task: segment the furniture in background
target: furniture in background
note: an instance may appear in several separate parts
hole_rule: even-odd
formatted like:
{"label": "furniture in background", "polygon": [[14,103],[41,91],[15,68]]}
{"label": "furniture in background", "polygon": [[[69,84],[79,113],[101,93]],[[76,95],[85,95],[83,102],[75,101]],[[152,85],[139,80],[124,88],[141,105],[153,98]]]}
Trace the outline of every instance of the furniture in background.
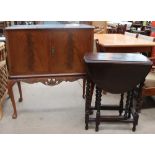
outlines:
{"label": "furniture in background", "polygon": [[8,90],[12,103],[14,112],[13,113],[13,118],[17,118],[16,104],[14,98],[13,91],[12,86],[13,88],[14,83],[22,81],[30,83],[41,82],[46,85],[55,85],[60,83],[63,81],[73,81],[77,80],[81,78],[85,78],[86,72],[83,58],[85,53],[93,51],[94,27],[87,25],[71,24],[43,25],[25,25],[12,26],[5,29],[6,39],[6,44],[8,55],[8,59],[9,81]]}
{"label": "furniture in background", "polygon": [[[148,41],[153,42],[155,42],[155,34],[152,33],[152,36],[148,36],[140,34],[138,34],[138,38]],[[153,48],[152,46],[152,51],[151,52],[145,51],[145,53],[152,61],[153,63],[155,60],[154,53],[155,45]]]}
{"label": "furniture in background", "polygon": [[136,38],[138,37],[138,34],[125,31],[124,35],[130,36]]}
{"label": "furniture in background", "polygon": [[[97,52],[99,53],[90,53],[86,54],[84,58],[87,68],[87,87],[86,91],[85,122],[85,129],[88,129],[88,126],[89,122],[95,122],[96,126],[95,130],[98,131],[100,122],[113,122],[117,121],[129,123],[133,123],[133,126],[132,131],[136,131],[136,126],[138,123],[139,114],[138,113],[138,104],[140,103],[134,103],[133,100],[133,92],[137,85],[144,82],[146,76],[150,70],[151,68],[152,62],[146,57],[140,54],[134,53],[114,53],[116,52],[110,53],[101,53]],[[103,89],[108,92],[115,94],[123,94],[127,91],[127,99],[126,104],[119,108],[121,109],[114,109],[116,110],[123,111],[123,116],[121,113],[121,116],[115,115],[101,115],[101,110],[111,110],[109,105],[101,105],[101,103],[102,89]],[[96,95],[95,106],[92,106],[91,101],[91,89],[92,81],[96,86]],[[92,110],[96,110],[96,117],[90,117],[90,111]],[[123,105],[123,100],[122,103]]]}
{"label": "furniture in background", "polygon": [[108,21],[107,24],[108,25],[107,28],[108,32],[107,30],[108,33],[113,33],[124,34],[125,31],[129,31],[132,24],[131,22],[127,22],[117,21],[116,22],[112,21]]}
{"label": "furniture in background", "polygon": [[[141,94],[138,94],[139,98],[138,96],[138,99],[141,99],[140,104],[140,110],[142,107],[143,101],[143,97],[147,96],[151,96],[155,95],[155,74],[154,67],[155,69],[154,65],[155,59],[153,51],[154,47],[152,48],[152,52],[145,51],[146,54],[148,58],[152,61],[153,65],[153,66],[149,73],[146,77],[146,79],[144,83],[145,84],[140,85],[140,86],[142,89]],[[139,38],[147,41],[154,42],[155,42],[155,37],[151,36],[148,36],[139,34],[138,37]]]}
{"label": "furniture in background", "polygon": [[143,35],[150,36],[150,30],[146,29],[144,30],[131,30],[131,33],[142,34]]}
{"label": "furniture in background", "polygon": [[124,34],[126,30],[127,25],[126,24],[122,25],[123,24],[118,24],[117,27],[117,33],[120,34]]}
{"label": "furniture in background", "polygon": [[[140,103],[142,104],[140,106],[142,107],[143,102],[143,98],[147,96],[155,96],[155,68],[154,63],[152,67],[152,68],[149,73],[146,77],[144,84],[142,86],[142,90],[141,94],[139,94],[141,98],[142,101]],[[151,61],[154,62],[155,61],[155,57],[151,57]]]}
{"label": "furniture in background", "polygon": [[137,51],[142,53],[147,51],[150,52],[152,51],[152,49],[155,45],[155,43],[150,41],[147,41],[143,39],[136,38],[121,34],[94,34],[94,38],[99,40],[100,48],[102,51],[107,52],[126,53],[130,53],[137,52]]}
{"label": "furniture in background", "polygon": [[146,40],[153,42],[155,41],[155,37],[143,35],[142,34],[138,34],[138,38]]}
{"label": "furniture in background", "polygon": [[[138,38],[141,39],[148,41],[153,42],[155,41],[155,37],[143,35],[142,34],[138,34]],[[153,46],[151,52],[149,51],[147,51],[144,52],[142,53],[148,57],[152,57],[152,52],[154,47]]]}
{"label": "furniture in background", "polygon": [[6,63],[5,59],[6,57],[5,44],[2,42],[0,42],[0,119],[2,118],[3,112],[2,107],[4,103],[7,93],[7,87],[8,75]]}
{"label": "furniture in background", "polygon": [[92,21],[80,21],[79,24],[81,24],[92,25]]}
{"label": "furniture in background", "polygon": [[0,21],[0,36],[3,36],[5,27],[6,27],[6,23],[4,21]]}
{"label": "furniture in background", "polygon": [[[154,66],[155,64],[155,47],[152,48],[151,56],[153,63]],[[150,36],[155,38],[155,32],[151,32]]]}
{"label": "furniture in background", "polygon": [[117,27],[112,27],[108,26],[107,28],[107,32],[108,34],[112,34],[117,33]]}
{"label": "furniture in background", "polygon": [[2,119],[3,113],[3,108],[2,108],[6,98],[7,92],[7,87],[8,75],[6,63],[5,61],[0,61],[0,119]]}
{"label": "furniture in background", "polygon": [[145,35],[150,36],[151,29],[150,24],[150,22],[148,21],[135,21],[134,23],[133,21],[131,28],[130,27],[130,32],[134,33],[141,34]]}
{"label": "furniture in background", "polygon": [[107,22],[105,21],[81,21],[78,23],[83,24],[90,25],[94,26],[94,33],[100,34],[107,33]]}
{"label": "furniture in background", "polygon": [[34,25],[38,23],[37,21],[14,21],[13,20],[12,25]]}
{"label": "furniture in background", "polygon": [[95,26],[94,31],[94,33],[100,34],[107,33],[107,22],[105,21],[92,21],[92,25]]}
{"label": "furniture in background", "polygon": [[113,28],[117,28],[118,25],[126,25],[126,31],[129,31],[131,27],[132,23],[133,22],[127,21],[107,21],[107,24],[109,28],[112,27]]}
{"label": "furniture in background", "polygon": [[137,29],[142,27],[143,26],[143,22],[141,21],[133,21],[131,27],[132,30],[133,28],[137,30]]}
{"label": "furniture in background", "polygon": [[0,61],[2,61],[6,60],[6,56],[7,56],[5,48],[5,43],[4,42],[0,42]]}
{"label": "furniture in background", "polygon": [[4,30],[6,27],[11,25],[11,22],[9,21],[0,21],[0,37],[3,37],[4,35]]}
{"label": "furniture in background", "polygon": [[[141,95],[141,99],[142,98],[146,96],[155,96],[155,48],[154,46],[151,53],[151,57],[149,57],[150,59],[153,63],[152,69],[150,71],[145,80],[144,86],[143,84],[142,86],[142,93],[138,95]],[[152,41],[155,41],[155,32],[151,32],[151,37],[150,37]],[[142,107],[143,101],[142,99],[141,103],[141,107]],[[144,37],[143,37],[144,39],[146,38]],[[148,39],[147,37],[146,39]]]}
{"label": "furniture in background", "polygon": [[[153,67],[147,76],[145,80],[145,82],[142,88],[142,95],[141,93],[142,98],[146,96],[155,96],[155,71]],[[142,101],[141,103],[143,103]],[[142,104],[141,105],[142,107]]]}

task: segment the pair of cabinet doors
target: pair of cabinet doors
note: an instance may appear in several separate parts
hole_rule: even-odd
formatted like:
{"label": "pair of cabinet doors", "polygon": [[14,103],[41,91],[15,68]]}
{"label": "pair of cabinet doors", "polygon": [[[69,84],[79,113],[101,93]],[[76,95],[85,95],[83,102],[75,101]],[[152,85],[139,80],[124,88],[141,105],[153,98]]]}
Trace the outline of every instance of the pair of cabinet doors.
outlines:
{"label": "pair of cabinet doors", "polygon": [[93,48],[93,31],[88,29],[53,29],[48,30],[48,29],[37,30],[12,30],[6,31],[7,47],[8,57],[9,75],[15,76],[16,75],[25,75],[48,74],[65,74],[84,73],[85,71],[84,63],[83,59],[85,52],[92,52]]}

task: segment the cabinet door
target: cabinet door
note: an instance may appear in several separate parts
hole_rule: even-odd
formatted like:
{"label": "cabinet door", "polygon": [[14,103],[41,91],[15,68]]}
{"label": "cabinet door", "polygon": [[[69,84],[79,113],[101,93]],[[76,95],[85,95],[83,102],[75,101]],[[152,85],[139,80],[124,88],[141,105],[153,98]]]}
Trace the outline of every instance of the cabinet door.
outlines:
{"label": "cabinet door", "polygon": [[94,35],[93,34],[93,30],[85,29],[80,29],[78,30],[74,30],[73,33],[73,38],[72,36],[73,44],[73,53],[74,53],[72,61],[73,62],[72,66],[74,70],[75,73],[83,73],[87,72],[85,70],[84,58],[83,60],[85,53],[89,52],[93,52],[93,39]]}
{"label": "cabinet door", "polygon": [[61,30],[57,30],[51,31],[50,35],[51,39],[50,46],[51,50],[50,55],[50,67],[51,73],[55,74],[59,73],[64,74],[62,73],[67,73],[71,72],[72,68],[71,60],[70,60],[72,56],[72,44],[70,44],[70,39],[68,31],[61,29],[63,30],[59,29]]}
{"label": "cabinet door", "polygon": [[34,32],[34,30],[13,30],[15,31],[11,31],[7,32],[8,44],[7,42],[8,48],[8,55],[9,71],[10,75],[27,75],[40,74],[44,74],[49,72],[49,58],[50,54],[49,49],[50,49],[49,44],[49,36],[47,31],[44,31],[44,32],[40,30]]}
{"label": "cabinet door", "polygon": [[84,73],[85,71],[84,63],[83,58],[85,53],[88,52],[92,52],[93,48],[93,31],[91,30],[71,29],[63,29],[59,30],[56,30],[51,32],[51,49],[50,62],[51,72],[55,74],[57,73],[61,73],[63,74],[68,73],[66,74],[75,73]]}

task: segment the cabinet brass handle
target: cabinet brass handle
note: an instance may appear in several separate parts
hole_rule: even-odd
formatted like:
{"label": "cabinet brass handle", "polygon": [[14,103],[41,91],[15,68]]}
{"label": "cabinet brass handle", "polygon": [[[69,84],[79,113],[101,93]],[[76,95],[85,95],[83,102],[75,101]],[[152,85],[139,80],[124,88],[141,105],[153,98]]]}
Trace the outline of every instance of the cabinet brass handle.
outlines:
{"label": "cabinet brass handle", "polygon": [[51,48],[51,55],[52,57],[55,53],[55,48]]}

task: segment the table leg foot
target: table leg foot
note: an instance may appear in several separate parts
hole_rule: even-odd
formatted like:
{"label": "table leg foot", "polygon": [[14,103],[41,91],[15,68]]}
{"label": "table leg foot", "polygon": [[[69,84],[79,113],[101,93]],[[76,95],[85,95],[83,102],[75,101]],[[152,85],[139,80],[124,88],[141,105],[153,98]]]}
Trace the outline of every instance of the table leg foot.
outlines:
{"label": "table leg foot", "polygon": [[136,127],[134,126],[132,129],[133,133],[134,132],[136,131]]}
{"label": "table leg foot", "polygon": [[88,130],[88,124],[85,125],[85,130]]}
{"label": "table leg foot", "polygon": [[13,113],[12,118],[12,119],[16,119],[17,117],[17,113]]}
{"label": "table leg foot", "polygon": [[97,126],[96,125],[95,131],[98,132],[99,131],[99,127]]}
{"label": "table leg foot", "polygon": [[18,101],[21,102],[23,101],[23,98],[19,98]]}

